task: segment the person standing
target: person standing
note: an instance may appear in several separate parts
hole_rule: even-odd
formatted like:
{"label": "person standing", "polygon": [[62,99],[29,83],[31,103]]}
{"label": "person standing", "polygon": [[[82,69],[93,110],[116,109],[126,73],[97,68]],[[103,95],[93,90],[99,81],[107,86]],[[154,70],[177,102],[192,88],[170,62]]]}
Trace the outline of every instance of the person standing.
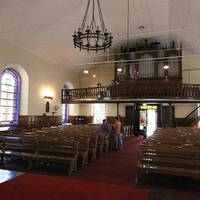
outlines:
{"label": "person standing", "polygon": [[115,131],[115,146],[116,150],[122,149],[123,147],[122,137],[121,128],[121,123],[118,117],[115,117],[115,121],[114,122],[113,127]]}
{"label": "person standing", "polygon": [[108,134],[109,133],[109,129],[106,119],[103,119],[103,123],[102,123],[100,128],[102,133],[104,134]]}

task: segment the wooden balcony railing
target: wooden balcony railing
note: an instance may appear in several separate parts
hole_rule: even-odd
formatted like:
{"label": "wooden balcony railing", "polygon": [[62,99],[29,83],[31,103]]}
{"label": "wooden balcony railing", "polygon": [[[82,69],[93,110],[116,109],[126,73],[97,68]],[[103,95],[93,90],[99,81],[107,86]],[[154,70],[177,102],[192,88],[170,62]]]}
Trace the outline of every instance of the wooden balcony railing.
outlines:
{"label": "wooden balcony railing", "polygon": [[81,99],[95,99],[99,98],[103,95],[105,97],[110,97],[109,91],[110,89],[110,87],[90,87],[92,88],[87,88],[71,89],[63,89],[62,92],[62,101],[78,100]]}
{"label": "wooden balcony railing", "polygon": [[128,85],[118,84],[120,85],[116,85],[105,87],[93,87],[89,88],[69,89],[63,89],[62,92],[62,103],[66,103],[75,101],[79,100],[83,101],[84,100],[90,101],[89,100],[93,101],[98,100],[106,100],[108,101],[112,99],[131,99],[135,98],[142,99],[166,99],[171,98],[176,99],[199,100],[200,100],[200,85],[196,84],[188,84],[176,85],[158,84],[160,85],[150,84]]}

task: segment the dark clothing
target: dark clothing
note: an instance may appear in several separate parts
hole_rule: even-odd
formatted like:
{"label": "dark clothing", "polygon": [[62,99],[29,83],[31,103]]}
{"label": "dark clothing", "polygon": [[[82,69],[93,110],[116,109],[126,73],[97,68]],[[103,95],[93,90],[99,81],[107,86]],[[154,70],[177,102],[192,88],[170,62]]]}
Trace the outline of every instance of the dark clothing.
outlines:
{"label": "dark clothing", "polygon": [[101,124],[101,128],[100,126],[101,132],[105,134],[109,132],[108,124],[106,123]]}

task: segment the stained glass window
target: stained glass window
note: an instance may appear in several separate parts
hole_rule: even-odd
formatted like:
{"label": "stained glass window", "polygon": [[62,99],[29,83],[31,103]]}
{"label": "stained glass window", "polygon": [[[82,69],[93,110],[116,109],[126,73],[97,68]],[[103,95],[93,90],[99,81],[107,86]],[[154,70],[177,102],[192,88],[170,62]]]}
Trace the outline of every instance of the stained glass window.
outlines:
{"label": "stained glass window", "polygon": [[0,126],[9,126],[16,125],[18,124],[19,112],[19,107],[20,87],[20,77],[18,73],[15,70],[11,69],[7,69],[3,71],[1,81],[1,87],[0,106]]}

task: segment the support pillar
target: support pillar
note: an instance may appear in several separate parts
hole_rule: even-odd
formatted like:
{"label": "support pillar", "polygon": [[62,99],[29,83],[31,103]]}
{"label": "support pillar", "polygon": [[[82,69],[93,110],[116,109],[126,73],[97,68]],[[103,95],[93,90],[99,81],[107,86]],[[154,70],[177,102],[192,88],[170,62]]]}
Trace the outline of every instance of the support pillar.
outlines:
{"label": "support pillar", "polygon": [[173,104],[169,103],[169,127],[172,127],[173,125],[173,112],[172,105]]}
{"label": "support pillar", "polygon": [[160,105],[160,127],[163,127],[163,113],[162,102]]}
{"label": "support pillar", "polygon": [[119,117],[119,103],[117,103],[117,117]]}

